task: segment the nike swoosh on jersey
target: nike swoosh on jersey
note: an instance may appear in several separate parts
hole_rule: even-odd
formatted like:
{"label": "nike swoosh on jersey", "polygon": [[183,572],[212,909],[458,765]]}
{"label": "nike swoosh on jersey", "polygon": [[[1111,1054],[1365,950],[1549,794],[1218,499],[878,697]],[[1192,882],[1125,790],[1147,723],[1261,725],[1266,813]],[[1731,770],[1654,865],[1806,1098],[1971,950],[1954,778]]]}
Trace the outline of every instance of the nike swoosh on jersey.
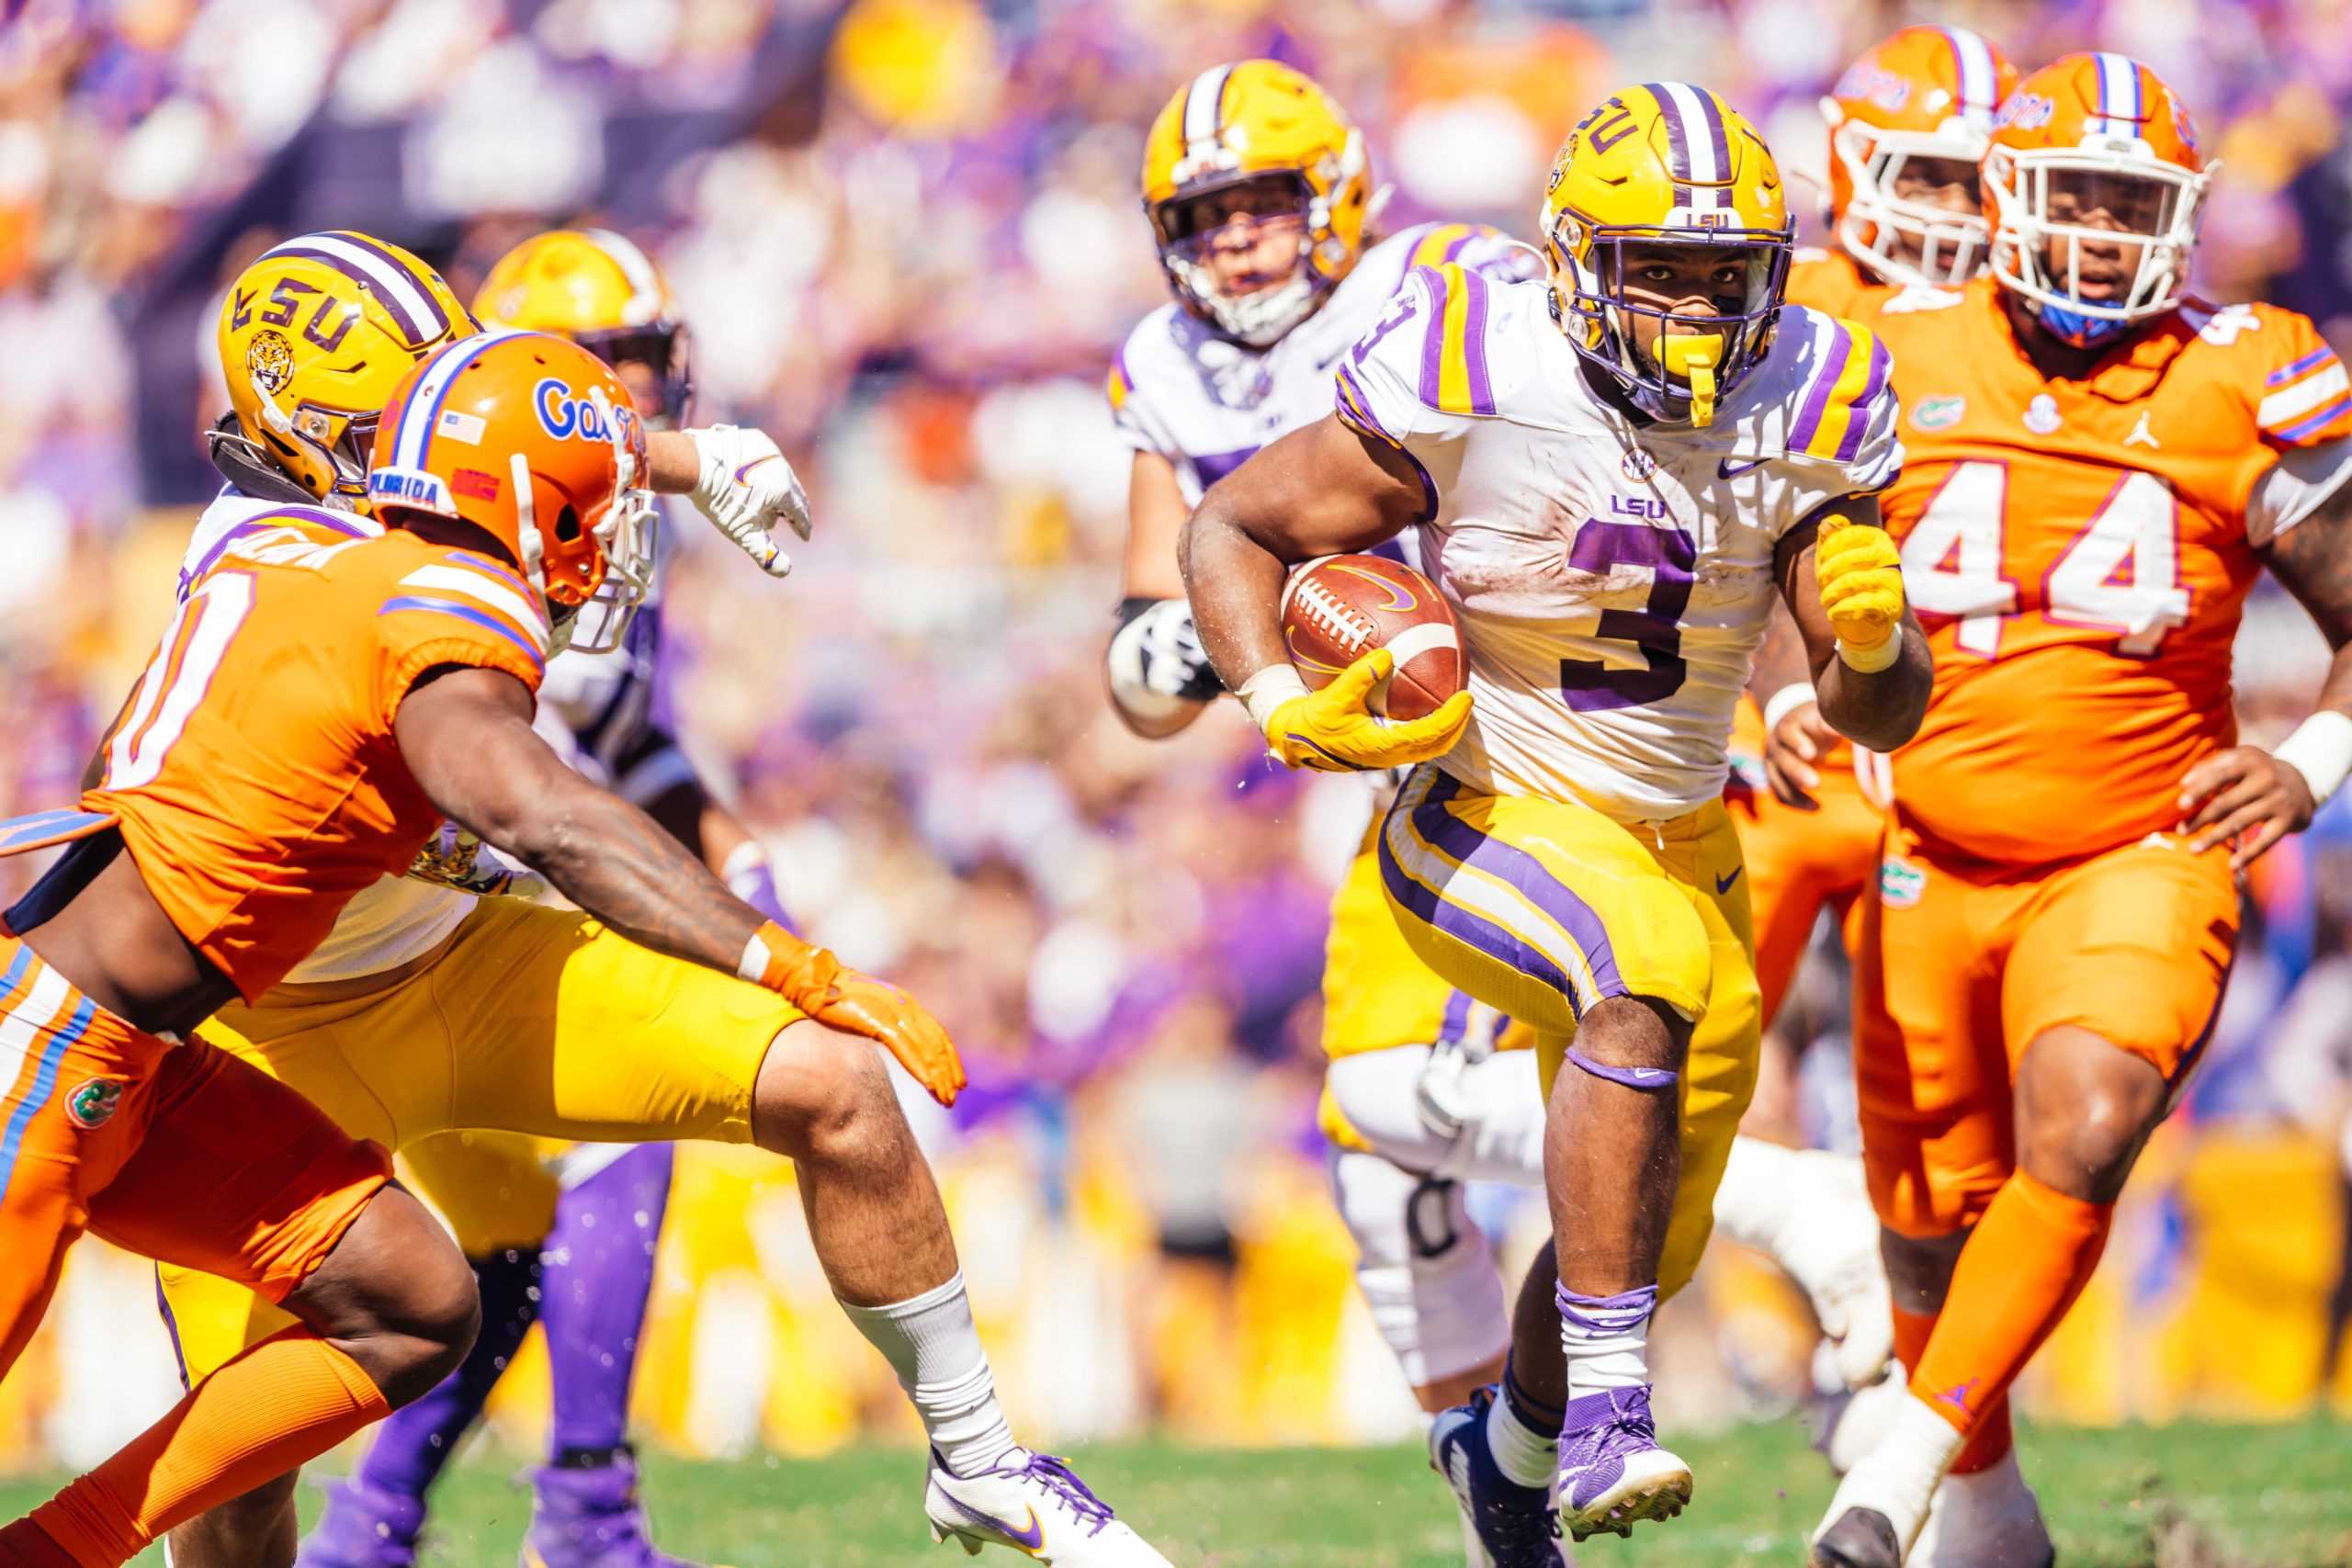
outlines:
{"label": "nike swoosh on jersey", "polygon": [[1719,462],[1719,478],[1729,479],[1760,466],[1766,459],[1736,460],[1726,457]]}
{"label": "nike swoosh on jersey", "polygon": [[1736,869],[1727,875],[1716,877],[1715,889],[1719,896],[1727,892],[1742,874],[1744,867]]}

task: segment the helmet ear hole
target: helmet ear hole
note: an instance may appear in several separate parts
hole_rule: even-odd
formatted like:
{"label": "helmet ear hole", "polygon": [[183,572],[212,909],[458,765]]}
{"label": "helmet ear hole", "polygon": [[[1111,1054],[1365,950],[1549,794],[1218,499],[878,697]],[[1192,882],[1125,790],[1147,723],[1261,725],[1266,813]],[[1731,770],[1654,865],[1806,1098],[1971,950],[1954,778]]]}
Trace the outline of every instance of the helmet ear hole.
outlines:
{"label": "helmet ear hole", "polygon": [[579,516],[574,508],[567,504],[561,510],[554,523],[553,536],[559,543],[570,544],[577,541],[582,536],[582,527]]}

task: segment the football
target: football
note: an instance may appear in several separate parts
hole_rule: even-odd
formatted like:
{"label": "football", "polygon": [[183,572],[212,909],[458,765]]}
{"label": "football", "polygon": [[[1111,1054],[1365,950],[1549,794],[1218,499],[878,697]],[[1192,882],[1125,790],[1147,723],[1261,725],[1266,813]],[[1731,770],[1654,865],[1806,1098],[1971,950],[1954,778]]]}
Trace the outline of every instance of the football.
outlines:
{"label": "football", "polygon": [[1423,717],[1464,687],[1465,671],[1459,626],[1453,608],[1426,576],[1401,562],[1374,555],[1351,554],[1319,558],[1302,564],[1288,578],[1280,604],[1283,633],[1295,666],[1310,689],[1320,689],[1363,655],[1384,647],[1391,650],[1396,663],[1390,679],[1373,692],[1368,703],[1374,713],[1398,719]]}

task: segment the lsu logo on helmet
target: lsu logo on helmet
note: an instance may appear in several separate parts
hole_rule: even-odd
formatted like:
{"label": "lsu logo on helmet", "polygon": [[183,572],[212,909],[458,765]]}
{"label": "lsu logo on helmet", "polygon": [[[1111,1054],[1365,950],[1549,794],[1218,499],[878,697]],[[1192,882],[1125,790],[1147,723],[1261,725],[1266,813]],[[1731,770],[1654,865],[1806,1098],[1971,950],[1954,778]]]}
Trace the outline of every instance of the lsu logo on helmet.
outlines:
{"label": "lsu logo on helmet", "polygon": [[[1656,419],[1704,425],[1712,422],[1718,400],[1750,372],[1769,349],[1784,297],[1794,232],[1778,165],[1755,128],[1714,93],[1690,84],[1668,82],[1631,85],[1612,95],[1578,122],[1561,145],[1539,216],[1559,321],[1577,352],[1623,388],[1631,401]],[[1698,251],[1737,276],[1737,283],[1716,294],[1711,310],[1673,310],[1630,298],[1627,282],[1639,257]]]}
{"label": "lsu logo on helmet", "polygon": [[407,251],[354,231],[304,234],[274,246],[239,274],[223,302],[216,338],[232,415],[212,433],[214,453],[289,480],[317,500],[357,510],[366,504],[368,445],[387,398],[407,370],[434,347],[473,332],[473,321],[436,272]]}

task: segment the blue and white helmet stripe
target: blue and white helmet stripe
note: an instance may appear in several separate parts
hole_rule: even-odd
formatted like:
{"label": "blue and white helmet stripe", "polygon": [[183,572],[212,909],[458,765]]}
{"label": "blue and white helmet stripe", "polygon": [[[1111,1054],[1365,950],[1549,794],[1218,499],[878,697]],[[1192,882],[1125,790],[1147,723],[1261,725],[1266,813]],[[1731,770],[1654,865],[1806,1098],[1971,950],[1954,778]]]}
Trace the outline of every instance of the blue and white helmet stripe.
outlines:
{"label": "blue and white helmet stripe", "polygon": [[510,329],[498,329],[457,340],[435,352],[402,410],[396,430],[390,467],[405,470],[422,470],[433,432],[449,387],[462,368],[481,350],[496,341],[527,334]]}
{"label": "blue and white helmet stripe", "polygon": [[2137,64],[2124,55],[2101,51],[2095,55],[2098,73],[2099,118],[2096,129],[2104,134],[2137,139],[2141,134],[2140,121],[2144,118]]}
{"label": "blue and white helmet stripe", "polygon": [[1998,104],[1998,73],[1991,46],[1980,34],[1964,28],[1946,27],[1939,28],[1952,52],[1957,69],[1959,114],[1971,124],[1988,130]]}

